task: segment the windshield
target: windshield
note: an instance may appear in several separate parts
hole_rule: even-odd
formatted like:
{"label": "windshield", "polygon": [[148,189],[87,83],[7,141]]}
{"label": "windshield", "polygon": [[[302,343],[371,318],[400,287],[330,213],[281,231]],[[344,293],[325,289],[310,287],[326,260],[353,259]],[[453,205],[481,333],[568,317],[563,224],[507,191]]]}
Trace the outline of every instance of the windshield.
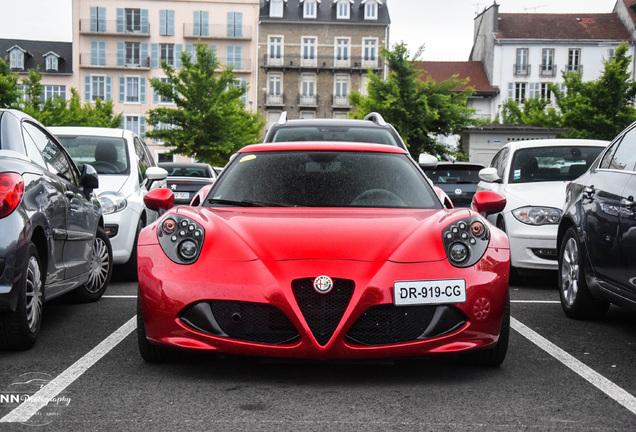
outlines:
{"label": "windshield", "polygon": [[475,184],[479,183],[479,171],[484,167],[476,166],[451,165],[447,166],[439,166],[434,169],[429,169],[425,171],[427,177],[437,184]]}
{"label": "windshield", "polygon": [[396,208],[442,208],[428,182],[407,155],[367,152],[291,151],[287,152],[260,152],[240,154],[226,169],[209,194],[206,205],[281,206],[319,207],[373,207]]}
{"label": "windshield", "polygon": [[388,130],[377,127],[354,127],[332,126],[300,126],[298,127],[284,127],[277,130],[271,140],[273,142],[310,141],[327,141],[350,142],[373,143],[398,146],[394,138]]}
{"label": "windshield", "polygon": [[605,147],[579,146],[556,146],[554,147],[540,147],[521,149],[514,153],[511,167],[509,181],[511,183],[519,183],[553,181],[571,181],[582,175]]}
{"label": "windshield", "polygon": [[124,138],[116,137],[88,136],[77,136],[65,135],[57,138],[81,170],[84,164],[91,164],[99,174],[127,174],[130,172],[126,142]]}
{"label": "windshield", "polygon": [[168,164],[160,163],[159,167],[166,169],[168,173],[168,176],[185,177],[202,177],[206,178],[215,177],[211,170],[203,166],[187,165]]}

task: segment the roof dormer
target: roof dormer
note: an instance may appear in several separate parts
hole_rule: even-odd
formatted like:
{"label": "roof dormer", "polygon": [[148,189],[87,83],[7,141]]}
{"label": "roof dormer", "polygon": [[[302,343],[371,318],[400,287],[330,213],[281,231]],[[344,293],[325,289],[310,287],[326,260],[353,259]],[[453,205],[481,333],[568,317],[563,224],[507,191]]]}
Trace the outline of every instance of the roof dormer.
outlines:
{"label": "roof dormer", "polygon": [[313,18],[317,18],[318,5],[322,0],[300,0],[300,4],[303,9],[303,18],[307,18],[311,19]]}
{"label": "roof dormer", "polygon": [[270,5],[269,10],[269,16],[271,17],[282,18],[283,16],[284,3],[288,2],[286,1],[288,0],[269,0]]}
{"label": "roof dormer", "polygon": [[379,7],[383,5],[383,0],[362,0],[360,7],[364,7],[364,20],[378,20],[378,13]]}
{"label": "roof dormer", "polygon": [[45,70],[48,71],[58,71],[59,64],[59,60],[61,57],[56,53],[52,51],[50,51],[42,55],[45,59]]}
{"label": "roof dormer", "polygon": [[18,45],[14,45],[6,51],[9,53],[9,65],[10,69],[16,69],[23,70],[24,68],[26,50],[22,48]]}
{"label": "roof dormer", "polygon": [[354,2],[354,0],[333,0],[333,5],[335,5],[337,9],[336,10],[336,18],[342,20],[346,19],[346,20],[350,19],[350,12],[351,6]]}

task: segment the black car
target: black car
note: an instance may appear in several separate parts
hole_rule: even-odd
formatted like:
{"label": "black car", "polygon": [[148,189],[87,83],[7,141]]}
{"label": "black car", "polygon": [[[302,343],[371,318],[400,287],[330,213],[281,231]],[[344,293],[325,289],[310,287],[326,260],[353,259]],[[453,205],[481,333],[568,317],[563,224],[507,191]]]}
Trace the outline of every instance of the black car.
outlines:
{"label": "black car", "polygon": [[159,167],[163,168],[168,172],[167,183],[167,187],[173,191],[175,204],[189,204],[198,191],[205,185],[214,183],[217,177],[217,173],[213,167],[205,163],[189,163],[168,162],[164,163],[159,163]]}
{"label": "black car", "polygon": [[288,120],[284,111],[279,120],[270,126],[262,142],[326,141],[373,143],[396,146],[408,151],[407,147],[394,127],[386,122],[379,113],[370,113],[363,120],[355,119],[300,119]]}
{"label": "black car", "polygon": [[39,123],[20,111],[0,109],[0,349],[26,349],[33,345],[39,333],[42,320],[43,303],[68,292],[79,301],[96,301],[102,296],[109,282],[112,271],[112,254],[110,242],[104,230],[101,208],[92,190],[99,186],[97,172],[88,164],[80,172],[68,154],[50,132]]}
{"label": "black car", "polygon": [[449,162],[443,161],[438,163],[436,167],[424,169],[425,173],[430,180],[447,194],[452,201],[455,207],[471,207],[472,199],[477,190],[477,185],[480,181],[479,176],[479,171],[485,167],[480,164],[464,162]]}
{"label": "black car", "polygon": [[567,187],[564,213],[558,229],[557,246],[559,253],[559,286],[562,306],[567,316],[577,319],[597,319],[603,317],[611,303],[636,311],[636,122],[619,134],[584,173]]}

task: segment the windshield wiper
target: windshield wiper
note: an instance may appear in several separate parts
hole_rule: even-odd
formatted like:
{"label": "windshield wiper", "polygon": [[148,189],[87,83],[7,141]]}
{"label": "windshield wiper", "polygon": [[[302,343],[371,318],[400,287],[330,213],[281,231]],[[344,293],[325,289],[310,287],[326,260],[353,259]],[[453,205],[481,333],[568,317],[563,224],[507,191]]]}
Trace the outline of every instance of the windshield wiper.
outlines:
{"label": "windshield wiper", "polygon": [[238,200],[231,200],[216,198],[208,199],[208,203],[213,204],[220,204],[236,206],[243,207],[293,207],[292,205],[275,203],[270,203],[258,201],[246,200],[236,201]]}

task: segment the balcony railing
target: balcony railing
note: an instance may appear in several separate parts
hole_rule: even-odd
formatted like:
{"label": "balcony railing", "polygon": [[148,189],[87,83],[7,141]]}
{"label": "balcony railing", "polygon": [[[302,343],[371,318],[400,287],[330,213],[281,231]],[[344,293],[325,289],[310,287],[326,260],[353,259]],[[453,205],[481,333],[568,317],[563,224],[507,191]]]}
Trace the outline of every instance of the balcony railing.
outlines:
{"label": "balcony railing", "polygon": [[539,72],[541,77],[556,77],[557,65],[553,64],[541,64],[540,68],[540,72]]}
{"label": "balcony railing", "polygon": [[351,107],[348,96],[341,96],[333,95],[332,98],[332,105],[333,107],[337,107],[346,108]]}
{"label": "balcony railing", "polygon": [[236,26],[233,28],[228,28],[227,24],[213,24],[206,26],[195,26],[194,23],[183,23],[183,38],[208,39],[231,39],[248,40],[252,39],[252,30],[251,26]]}
{"label": "balcony railing", "polygon": [[106,68],[111,69],[115,68],[132,69],[150,69],[151,60],[150,57],[135,59],[124,59],[123,62],[118,55],[107,55],[95,58],[89,53],[80,53],[79,64],[80,67],[93,68]]}
{"label": "balcony railing", "polygon": [[285,104],[285,100],[284,95],[277,95],[265,93],[265,105],[270,106],[282,106]]}
{"label": "balcony railing", "polygon": [[314,69],[345,69],[362,70],[371,69],[378,70],[382,68],[382,61],[380,58],[372,59],[366,59],[362,57],[350,57],[349,60],[337,60],[332,56],[318,56],[313,59],[305,59],[301,54],[292,54],[281,56],[272,56],[265,54],[263,58],[263,66],[267,68],[299,69],[303,68]]}
{"label": "balcony railing", "polygon": [[318,105],[318,96],[316,95],[311,96],[299,95],[298,100],[298,106],[303,107],[317,107]]}
{"label": "balcony railing", "polygon": [[79,30],[81,34],[94,34],[117,35],[148,37],[150,36],[150,24],[148,23],[141,24],[140,26],[131,26],[116,20],[101,20],[81,19],[79,25]]}
{"label": "balcony railing", "polygon": [[569,64],[567,64],[565,70],[567,72],[577,72],[581,74],[582,74],[583,70],[583,65]]}
{"label": "balcony railing", "polygon": [[513,67],[513,75],[516,76],[529,76],[530,74],[531,69],[530,65],[526,64],[514,64]]}

